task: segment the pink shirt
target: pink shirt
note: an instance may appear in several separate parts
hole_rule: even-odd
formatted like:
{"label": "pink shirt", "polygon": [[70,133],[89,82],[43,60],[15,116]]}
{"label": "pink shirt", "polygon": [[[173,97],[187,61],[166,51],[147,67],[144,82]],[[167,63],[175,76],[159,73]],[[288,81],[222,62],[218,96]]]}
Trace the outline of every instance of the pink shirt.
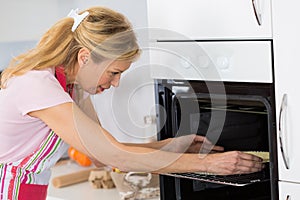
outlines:
{"label": "pink shirt", "polygon": [[49,70],[35,71],[31,71],[21,76],[17,76],[9,80],[6,89],[0,90],[0,163],[14,162],[28,155],[37,149],[50,132],[50,129],[44,122],[37,118],[30,117],[28,114],[29,112],[51,107],[64,103],[73,101],[67,92],[66,93],[57,80],[54,75],[54,70],[48,69]]}

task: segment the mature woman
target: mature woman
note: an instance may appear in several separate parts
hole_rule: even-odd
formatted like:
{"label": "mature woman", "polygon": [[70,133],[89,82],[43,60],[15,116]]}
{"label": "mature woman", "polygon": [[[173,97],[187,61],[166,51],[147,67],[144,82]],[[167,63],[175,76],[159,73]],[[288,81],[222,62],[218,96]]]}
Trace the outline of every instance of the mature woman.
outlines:
{"label": "mature woman", "polygon": [[[236,151],[203,155],[190,152],[198,152],[205,138],[192,135],[142,145],[126,144],[119,143],[112,135],[103,128],[99,122],[89,99],[85,94],[98,94],[112,86],[118,87],[121,74],[130,67],[131,63],[137,59],[140,53],[135,35],[130,24],[124,16],[119,13],[103,7],[93,7],[81,12],[72,11],[69,16],[60,20],[46,32],[35,48],[15,58],[1,75],[0,103],[0,199],[45,199],[50,175],[50,169],[65,151],[68,144],[92,158],[97,165],[101,163],[109,166],[116,167],[123,171],[148,171],[161,173],[170,172],[183,172],[202,171],[221,174],[248,173],[257,171],[262,169],[263,165],[260,158]],[[222,150],[222,147],[213,147],[214,150]]]}

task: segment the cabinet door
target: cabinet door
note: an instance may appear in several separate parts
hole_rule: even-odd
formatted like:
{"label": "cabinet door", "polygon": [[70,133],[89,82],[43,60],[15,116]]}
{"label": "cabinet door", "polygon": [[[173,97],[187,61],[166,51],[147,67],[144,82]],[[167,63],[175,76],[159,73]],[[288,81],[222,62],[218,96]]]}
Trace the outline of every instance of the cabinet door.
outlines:
{"label": "cabinet door", "polygon": [[292,183],[283,182],[279,182],[279,199],[282,200],[299,200],[300,198],[300,184]]}
{"label": "cabinet door", "polygon": [[300,54],[299,50],[300,38],[300,29],[299,22],[300,14],[299,10],[300,4],[300,0],[288,0],[282,1],[278,0],[274,0],[273,3],[274,50],[275,84],[277,123],[278,145],[278,151],[279,179],[296,182],[300,182],[300,131],[299,127],[300,101],[299,83],[299,58]]}
{"label": "cabinet door", "polygon": [[156,28],[167,29],[175,32],[179,34],[171,34],[160,32],[153,34],[152,39],[205,39],[222,38],[226,39],[247,38],[272,38],[271,17],[271,7],[270,0],[185,0],[148,0],[148,7],[149,27]]}

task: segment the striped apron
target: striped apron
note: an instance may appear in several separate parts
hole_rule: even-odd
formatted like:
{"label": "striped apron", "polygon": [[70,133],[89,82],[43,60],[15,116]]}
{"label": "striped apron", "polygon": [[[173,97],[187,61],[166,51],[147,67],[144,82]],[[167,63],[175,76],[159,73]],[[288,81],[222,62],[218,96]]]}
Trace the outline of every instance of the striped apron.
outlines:
{"label": "striped apron", "polygon": [[[45,200],[47,193],[47,185],[48,185],[51,173],[50,169],[57,161],[67,149],[68,145],[63,142],[52,130],[50,133],[42,143],[38,149],[30,155],[26,157],[15,162],[10,163],[0,164],[0,199],[3,200]],[[32,194],[32,197],[27,196]]]}
{"label": "striped apron", "polygon": [[[51,172],[50,168],[55,165],[55,164],[67,150],[69,146],[60,139],[52,130],[35,152],[28,156],[15,162],[0,164],[0,200],[45,200],[47,195],[47,188],[49,183]],[[64,75],[63,69],[62,65],[56,68],[55,76],[58,80],[65,91],[69,88],[66,87],[66,79]]]}

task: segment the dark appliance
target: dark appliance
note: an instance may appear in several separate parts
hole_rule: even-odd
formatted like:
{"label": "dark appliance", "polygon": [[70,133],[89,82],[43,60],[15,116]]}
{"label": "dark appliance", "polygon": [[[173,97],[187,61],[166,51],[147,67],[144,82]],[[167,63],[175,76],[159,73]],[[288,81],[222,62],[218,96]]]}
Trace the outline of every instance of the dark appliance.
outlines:
{"label": "dark appliance", "polygon": [[225,151],[235,150],[244,151],[261,151],[270,153],[270,161],[266,164],[266,168],[260,172],[250,174],[221,176],[209,174],[185,173],[160,175],[161,200],[168,200],[270,200],[278,200],[278,188],[277,184],[278,178],[276,140],[274,87],[273,83],[233,82],[190,80],[160,79],[155,79],[155,85],[156,103],[160,105],[157,110],[158,118],[158,140],[175,137],[180,135],[196,133],[200,135],[206,135],[212,142],[225,148]]}

